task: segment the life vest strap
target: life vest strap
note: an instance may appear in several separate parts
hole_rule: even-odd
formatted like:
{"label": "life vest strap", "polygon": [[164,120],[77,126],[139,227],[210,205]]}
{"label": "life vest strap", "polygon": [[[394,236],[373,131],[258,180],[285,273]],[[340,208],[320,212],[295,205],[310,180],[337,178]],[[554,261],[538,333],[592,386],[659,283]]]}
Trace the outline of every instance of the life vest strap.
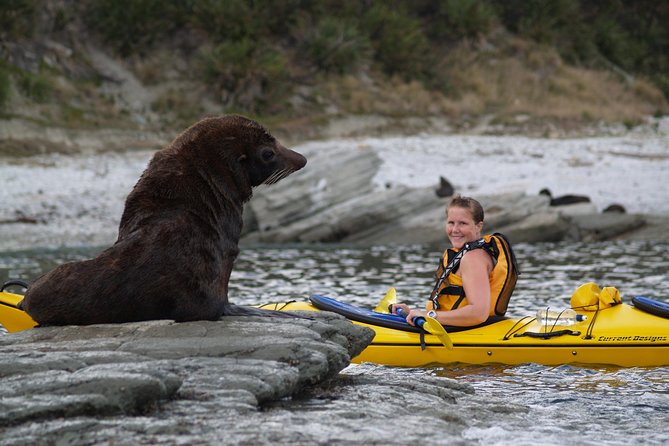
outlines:
{"label": "life vest strap", "polygon": [[449,274],[457,269],[461,260],[465,253],[473,249],[482,248],[487,245],[484,238],[472,242],[466,243],[460,251],[451,259],[446,267],[442,271],[434,286],[430,299],[433,304],[433,309],[436,310],[440,308],[438,300],[439,295],[438,291],[442,284]]}
{"label": "life vest strap", "polygon": [[[496,315],[504,315],[517,280],[520,273],[514,252],[508,239],[502,233],[495,233],[475,241],[467,243],[458,251],[448,249],[446,258],[441,260],[437,272],[438,277],[429,299],[432,303],[433,309],[440,309],[439,298],[444,295],[458,296],[457,300],[453,305],[451,310],[458,308],[465,298],[464,288],[460,285],[452,285],[448,283],[448,276],[457,271],[460,262],[465,252],[475,249],[481,248],[490,255],[493,261],[493,270],[497,267],[500,257],[504,258],[507,266],[507,273],[498,296],[492,296],[495,300],[495,306],[494,311]],[[490,237],[490,241],[486,241],[486,237]]]}

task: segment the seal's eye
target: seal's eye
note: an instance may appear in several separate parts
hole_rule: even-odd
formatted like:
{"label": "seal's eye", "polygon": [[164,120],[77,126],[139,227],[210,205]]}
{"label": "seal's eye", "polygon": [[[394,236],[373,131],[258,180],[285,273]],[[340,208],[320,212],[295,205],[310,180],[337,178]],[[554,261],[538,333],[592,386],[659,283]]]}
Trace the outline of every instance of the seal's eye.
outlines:
{"label": "seal's eye", "polygon": [[274,151],[270,148],[263,148],[261,152],[261,159],[265,162],[269,162],[273,160],[275,156],[275,155]]}

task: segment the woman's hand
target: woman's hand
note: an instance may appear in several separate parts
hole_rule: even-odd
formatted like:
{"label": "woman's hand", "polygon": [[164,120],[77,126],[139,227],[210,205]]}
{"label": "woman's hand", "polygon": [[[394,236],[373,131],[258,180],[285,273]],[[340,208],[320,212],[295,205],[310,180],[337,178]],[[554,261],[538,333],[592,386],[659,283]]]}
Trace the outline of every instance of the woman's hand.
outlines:
{"label": "woman's hand", "polygon": [[397,314],[397,309],[401,309],[402,310],[404,315],[408,314],[412,311],[410,307],[406,304],[402,303],[398,303],[396,304],[392,304],[391,314]]}
{"label": "woman's hand", "polygon": [[419,310],[413,310],[407,305],[403,303],[392,304],[392,313],[397,315],[397,310],[398,308],[402,310],[402,315],[407,315],[406,320],[411,326],[415,326],[414,321],[413,323],[414,318],[419,317],[426,317],[426,312]]}
{"label": "woman's hand", "polygon": [[392,310],[391,310],[393,314],[396,314],[398,308],[400,308],[405,312],[408,314],[411,310],[409,306],[407,304],[401,303],[395,303],[397,304],[392,304]]}
{"label": "woman's hand", "polygon": [[416,326],[414,322],[413,322],[415,318],[420,317],[427,317],[427,315],[426,311],[418,310],[411,310],[408,315],[406,319],[409,324],[413,326]]}

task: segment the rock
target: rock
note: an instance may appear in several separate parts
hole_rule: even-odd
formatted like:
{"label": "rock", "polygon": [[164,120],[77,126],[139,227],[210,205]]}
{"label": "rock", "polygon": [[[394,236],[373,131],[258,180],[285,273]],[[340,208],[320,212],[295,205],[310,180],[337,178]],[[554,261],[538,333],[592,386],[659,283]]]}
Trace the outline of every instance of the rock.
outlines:
{"label": "rock", "polygon": [[[334,243],[377,244],[445,243],[444,224],[445,200],[434,195],[437,184],[418,187],[407,187],[403,178],[392,179],[389,175],[403,159],[384,156],[384,152],[370,145],[352,140],[308,144],[301,148],[309,159],[309,168],[292,175],[290,181],[259,189],[244,210],[243,244],[262,243]],[[0,250],[21,250],[29,246],[50,247],[81,245],[104,246],[114,242],[125,197],[144,167],[150,154],[143,152],[125,152],[121,155],[100,154],[95,157],[52,157],[48,161],[24,160],[20,168],[8,164],[4,170],[8,192],[6,207],[0,210]],[[514,243],[563,240],[574,241],[611,234],[615,237],[653,237],[664,220],[657,219],[656,229],[650,232],[641,226],[604,229],[607,223],[619,227],[619,220],[598,220],[598,235],[592,235],[589,228],[579,229],[580,224],[587,225],[586,219],[569,220],[573,216],[586,216],[598,213],[593,203],[585,202],[561,206],[551,206],[547,195],[530,195],[519,191],[474,196],[483,204],[486,215],[485,232],[508,230],[515,234]],[[49,135],[49,140],[72,146],[75,153],[85,149],[94,154],[107,146],[106,136],[125,147],[132,146],[133,132],[122,136],[118,132],[102,131],[96,133],[96,141],[83,130],[61,131]],[[15,137],[19,139],[36,138],[43,128],[26,123],[11,126],[6,122],[0,124],[0,140]],[[80,172],[86,173],[79,181],[86,190],[83,194],[70,188],[67,179]],[[34,187],[29,178],[47,178],[55,185]],[[145,134],[148,146],[159,140]],[[563,218],[547,215],[528,217],[549,212],[556,213]],[[120,172],[126,177],[119,179],[113,172]],[[42,166],[44,162],[54,165],[53,169]],[[574,226],[565,230],[565,222]],[[466,190],[477,185],[465,185]]]}
{"label": "rock", "polygon": [[410,213],[399,213],[391,206],[386,210],[394,215],[394,219],[384,221],[380,224],[370,225],[350,234],[345,240],[349,242],[354,242],[368,244],[392,244],[427,243],[441,243],[447,238],[444,231],[445,207],[443,203],[432,204],[423,210],[417,209]]}
{"label": "rock", "polygon": [[570,216],[571,220],[578,231],[577,240],[588,241],[594,241],[609,240],[629,231],[643,227],[645,224],[645,218],[639,215],[611,213],[603,214],[591,214]]}
{"label": "rock", "polygon": [[37,328],[0,337],[0,376],[3,380],[0,396],[0,428],[59,417],[63,418],[145,414],[166,401],[207,401],[222,399],[218,403],[235,410],[256,410],[259,404],[291,396],[308,386],[331,379],[371,342],[373,331],[353,324],[342,317],[331,313],[303,312],[302,317],[283,318],[241,317],[183,323],[161,321],[121,324]]}
{"label": "rock", "polygon": [[[257,229],[247,231],[243,241],[247,243],[328,243],[335,242],[373,244],[443,243],[445,239],[444,228],[444,212],[446,203],[434,196],[435,187],[411,188],[404,186],[375,187],[373,182],[379,163],[378,155],[367,149],[353,150],[349,148],[326,150],[322,148],[317,152],[308,154],[311,168],[306,174],[297,174],[294,181],[260,192],[251,202],[250,206]],[[590,239],[607,234],[615,235],[628,229],[633,220],[598,219],[596,230],[586,217],[597,213],[595,206],[587,200],[576,199],[573,204],[551,206],[551,197],[546,193],[533,196],[518,192],[475,197],[483,204],[486,215],[485,232],[504,232],[514,243]]]}
{"label": "rock", "polygon": [[532,215],[549,211],[548,199],[543,196],[537,196],[527,195],[521,192],[503,193],[501,194],[476,197],[483,207],[485,212],[485,219],[484,232],[493,232],[500,228],[508,226],[522,221]]}
{"label": "rock", "polygon": [[280,241],[317,242],[359,242],[368,243],[376,239],[370,232],[381,232],[389,225],[394,225],[408,215],[418,213],[435,204],[436,198],[422,189],[411,189],[404,187],[396,187],[364,195],[335,205],[317,214],[298,222],[264,234],[268,239]]}
{"label": "rock", "polygon": [[[444,214],[446,203],[434,195],[435,187],[411,188],[403,186],[374,187],[373,180],[379,161],[374,152],[364,149],[359,150],[341,149],[326,151],[322,149],[311,156],[316,167],[306,175],[297,174],[294,182],[263,191],[250,202],[256,229],[247,231],[243,241],[247,243],[328,243],[337,242],[365,244],[445,243]],[[510,192],[491,195],[476,196],[485,209],[485,232],[502,232],[515,243],[525,242],[599,240],[614,237],[644,224],[637,217],[619,218],[615,216],[598,218],[596,206],[588,200],[575,199],[572,204],[552,205],[549,194],[529,195],[522,192]]]}
{"label": "rock", "polygon": [[665,215],[648,215],[642,217],[645,221],[644,225],[619,234],[614,237],[615,240],[643,240],[647,241],[664,240],[669,240],[669,216]]}
{"label": "rock", "polygon": [[368,149],[351,150],[346,147],[331,150],[305,151],[305,155],[309,160],[309,168],[292,176],[290,182],[282,182],[255,193],[254,197],[248,204],[258,222],[258,239],[262,241],[270,238],[267,233],[283,229],[294,222],[311,218],[347,201],[357,199],[375,190],[371,180],[377,172],[380,161],[375,153]]}
{"label": "rock", "polygon": [[544,212],[531,215],[521,220],[496,229],[495,230],[504,234],[509,238],[512,243],[517,243],[524,242],[528,243],[550,241],[559,241],[564,240],[569,230],[569,223],[566,218],[557,213],[549,212]]}
{"label": "rock", "polygon": [[570,204],[562,205],[555,207],[551,206],[551,211],[558,213],[560,215],[567,217],[589,215],[596,214],[597,210],[596,206],[592,203],[588,202],[582,202]]}

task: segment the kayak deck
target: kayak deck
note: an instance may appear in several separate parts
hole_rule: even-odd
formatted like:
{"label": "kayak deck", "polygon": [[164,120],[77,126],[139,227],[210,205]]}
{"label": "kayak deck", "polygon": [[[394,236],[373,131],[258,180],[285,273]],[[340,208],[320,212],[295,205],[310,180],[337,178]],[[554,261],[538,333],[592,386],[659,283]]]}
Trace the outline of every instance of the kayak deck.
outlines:
{"label": "kayak deck", "polygon": [[[311,297],[311,302],[294,302],[260,305],[261,308],[284,310],[334,311],[347,317],[355,323],[369,327],[376,333],[372,342],[353,362],[370,362],[394,366],[419,367],[441,364],[460,363],[476,364],[495,363],[509,364],[536,363],[547,365],[574,364],[643,367],[669,365],[669,319],[664,315],[669,309],[669,305],[646,298],[631,299],[635,306],[622,304],[594,312],[585,312],[589,318],[570,327],[542,327],[533,317],[515,318],[501,318],[473,328],[460,328],[446,327],[454,346],[452,350],[447,349],[436,336],[423,333],[408,324],[400,316],[385,314],[347,304],[328,297],[315,295]],[[0,323],[10,332],[30,329],[38,324],[16,306],[24,296],[0,291]],[[563,328],[567,328],[570,334],[554,334]]]}
{"label": "kayak deck", "polygon": [[[323,301],[331,303],[330,310],[345,315],[355,323],[372,328],[376,334],[372,342],[353,362],[370,362],[393,366],[416,367],[455,363],[481,364],[490,363],[514,364],[535,363],[547,365],[575,364],[641,367],[669,365],[669,320],[647,313],[627,304],[621,304],[596,312],[585,312],[589,319],[568,327],[543,327],[532,317],[502,319],[483,326],[448,332],[455,348],[448,350],[434,335],[424,334],[424,349],[421,348],[421,335],[414,330],[405,330],[398,327],[380,326],[390,317],[399,317],[375,312],[346,304],[324,296],[312,296],[312,302],[297,302],[261,307],[285,310],[305,310],[318,311]],[[553,335],[566,328],[571,334]]]}
{"label": "kayak deck", "polygon": [[19,302],[23,299],[23,295],[11,293],[4,291],[0,291],[0,317],[0,322],[5,329],[9,332],[16,332],[36,327],[38,324],[26,313],[18,307]]}

